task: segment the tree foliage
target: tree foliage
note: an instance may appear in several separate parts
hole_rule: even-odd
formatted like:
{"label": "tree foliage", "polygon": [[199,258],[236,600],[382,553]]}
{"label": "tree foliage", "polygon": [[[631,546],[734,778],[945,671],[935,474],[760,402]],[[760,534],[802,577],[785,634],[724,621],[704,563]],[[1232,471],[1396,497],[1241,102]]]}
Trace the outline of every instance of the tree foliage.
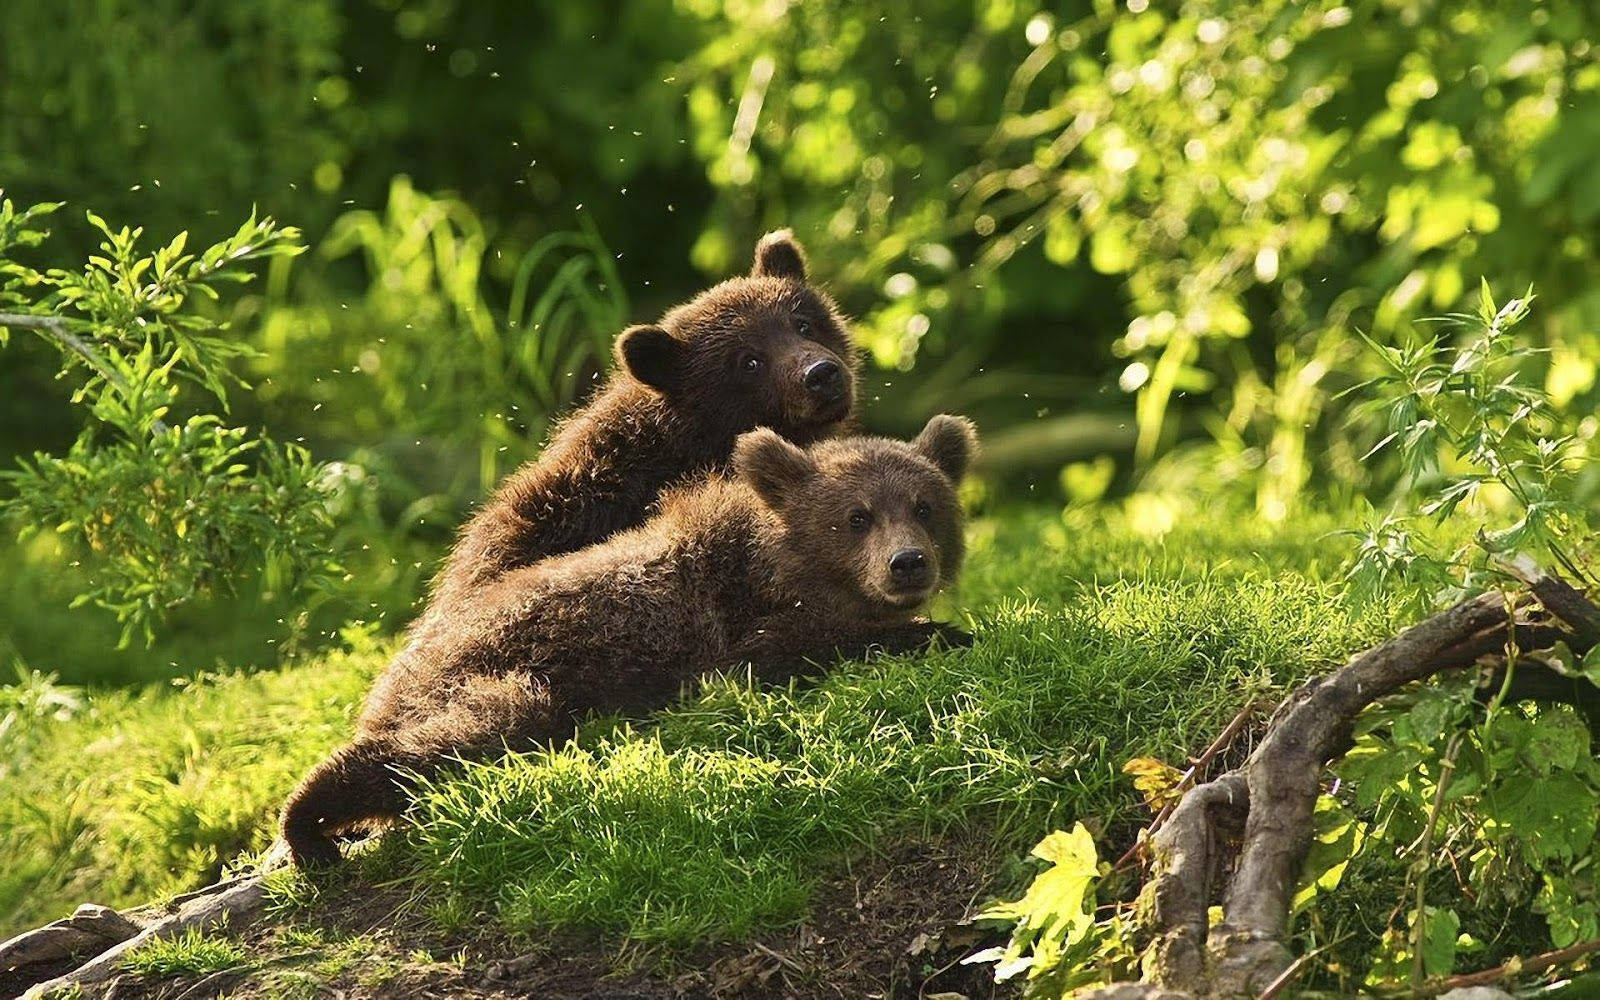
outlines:
{"label": "tree foliage", "polygon": [[[1353,330],[1390,344],[1417,315],[1460,307],[1482,274],[1518,287],[1533,281],[1557,307],[1537,317],[1539,342],[1553,350],[1540,377],[1560,405],[1596,401],[1593,333],[1600,309],[1588,272],[1600,218],[1600,190],[1584,167],[1600,127],[1600,84],[1589,9],[1401,0],[1137,3],[1085,0],[1042,9],[1006,2],[764,4],[655,0],[612,12],[579,4],[473,5],[446,0],[275,0],[267,6],[73,3],[46,24],[25,4],[0,12],[13,113],[0,115],[0,166],[26,195],[110,204],[164,227],[209,226],[216,211],[257,202],[303,222],[318,245],[346,209],[381,206],[397,173],[472,212],[488,249],[516,255],[590,216],[645,314],[730,271],[761,228],[788,223],[806,236],[819,270],[844,297],[879,363],[908,370],[885,387],[882,426],[954,399],[992,425],[1054,420],[1076,432],[1039,436],[1042,463],[1123,451],[1124,436],[1082,411],[1121,412],[1133,395],[1139,464],[1202,432],[1250,479],[1261,511],[1281,518],[1309,485],[1387,485],[1395,466],[1361,462],[1332,397],[1369,372]],[[515,268],[487,266],[491,302],[507,299]],[[344,267],[321,295],[360,294]]]}

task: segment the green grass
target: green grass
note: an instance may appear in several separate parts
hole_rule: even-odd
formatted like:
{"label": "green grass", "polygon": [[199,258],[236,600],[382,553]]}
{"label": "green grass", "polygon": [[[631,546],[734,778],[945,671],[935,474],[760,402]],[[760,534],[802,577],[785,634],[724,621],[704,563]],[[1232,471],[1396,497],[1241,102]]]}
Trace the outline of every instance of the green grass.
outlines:
{"label": "green grass", "polygon": [[[1329,535],[1331,519],[1302,519],[1290,529],[1234,517],[1193,518],[1155,539],[1124,516],[1026,511],[975,521],[967,576],[938,611],[970,618],[979,639],[974,649],[844,666],[815,686],[755,691],[738,679],[717,681],[678,707],[628,728],[597,722],[576,746],[480,767],[421,796],[417,831],[382,852],[449,921],[488,915],[514,931],[578,924],[667,945],[736,935],[803,915],[813,879],[876,844],[960,828],[1023,849],[1053,824],[1081,818],[1110,838],[1125,836],[1142,817],[1121,763],[1136,754],[1178,759],[1202,745],[1247,699],[1324,668],[1397,627],[1392,608],[1347,608],[1337,574],[1349,542]],[[391,646],[359,637],[352,648],[266,673],[201,678],[184,686],[96,696],[61,722],[36,691],[20,711],[0,751],[0,936],[59,915],[86,899],[121,906],[203,883],[239,854],[265,846],[280,799],[316,759],[347,736],[354,710]]]}
{"label": "green grass", "polygon": [[288,790],[328,749],[347,738],[351,719],[371,678],[382,667],[389,647],[350,632],[351,649],[277,672],[204,676],[180,686],[161,684],[136,693],[110,692],[87,697],[40,682],[0,689],[0,936],[64,915],[86,899],[112,906],[133,904],[204,884],[216,877],[230,860],[268,844],[272,817]]}
{"label": "green grass", "polygon": [[242,966],[246,960],[245,950],[239,943],[228,938],[204,934],[194,927],[175,937],[152,941],[128,954],[122,964],[128,971],[149,976],[201,975]]}
{"label": "green grass", "polygon": [[1381,608],[1359,613],[1343,606],[1331,576],[1342,554],[1321,523],[1289,532],[1212,524],[1153,543],[1122,523],[1069,525],[1031,515],[977,526],[971,572],[958,603],[971,609],[979,642],[970,650],[851,666],[806,689],[754,691],[740,679],[721,680],[650,727],[624,731],[557,752],[522,755],[431,787],[418,799],[421,822],[409,839],[411,875],[451,920],[488,912],[514,932],[580,924],[665,946],[737,936],[803,916],[811,881],[832,862],[892,837],[970,828],[1022,848],[1050,826],[1076,819],[1123,837],[1143,819],[1120,765],[1143,753],[1177,760],[1206,741],[1245,701],[1330,665],[1395,627]]}

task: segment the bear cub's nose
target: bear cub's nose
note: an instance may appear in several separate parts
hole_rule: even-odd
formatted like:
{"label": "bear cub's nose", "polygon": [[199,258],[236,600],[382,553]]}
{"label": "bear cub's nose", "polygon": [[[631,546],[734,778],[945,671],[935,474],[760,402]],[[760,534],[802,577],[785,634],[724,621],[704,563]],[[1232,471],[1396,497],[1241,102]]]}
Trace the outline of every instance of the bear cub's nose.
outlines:
{"label": "bear cub's nose", "polygon": [[907,548],[895,552],[889,559],[890,574],[896,583],[908,585],[916,585],[925,581],[927,574],[927,561],[922,549]]}
{"label": "bear cub's nose", "polygon": [[845,391],[844,369],[834,360],[824,359],[812,363],[803,372],[804,385],[809,392],[823,402],[833,402],[841,398]]}

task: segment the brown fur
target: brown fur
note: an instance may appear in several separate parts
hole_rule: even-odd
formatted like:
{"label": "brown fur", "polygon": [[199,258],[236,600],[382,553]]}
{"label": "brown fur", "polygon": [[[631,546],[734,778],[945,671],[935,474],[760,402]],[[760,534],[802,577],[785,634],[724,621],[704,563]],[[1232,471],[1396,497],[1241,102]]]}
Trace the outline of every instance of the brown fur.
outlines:
{"label": "brown fur", "polygon": [[[935,417],[912,444],[870,437],[833,440],[802,450],[765,428],[738,439],[732,478],[715,477],[668,493],[656,518],[596,546],[516,569],[485,585],[485,600],[466,603],[448,620],[426,619],[371,692],[354,741],[311,772],[286,805],[282,832],[299,864],[322,863],[339,857],[331,833],[400,816],[408,800],[403,771],[429,775],[451,761],[566,740],[579,717],[590,711],[644,711],[666,704],[690,681],[706,671],[749,661],[762,676],[780,678],[841,655],[860,655],[872,646],[896,652],[917,648],[939,635],[959,641],[962,633],[912,617],[936,589],[953,579],[963,558],[962,523],[954,486],[968,463],[975,435],[961,418]],[[891,561],[921,552],[921,568],[914,578],[891,571]]]}
{"label": "brown fur", "polygon": [[[430,612],[450,617],[461,600],[479,601],[478,588],[502,574],[555,555],[576,551],[645,521],[663,489],[726,465],[738,434],[763,425],[802,445],[833,435],[853,411],[856,360],[844,319],[828,296],[808,283],[803,251],[788,231],[777,231],[758,243],[751,275],[723,282],[667,313],[658,325],[629,328],[616,341],[617,369],[591,402],[561,424],[539,458],[508,476],[492,499],[468,522],[435,586]],[[839,396],[825,399],[806,385],[806,371],[819,362],[833,363],[840,370]]]}

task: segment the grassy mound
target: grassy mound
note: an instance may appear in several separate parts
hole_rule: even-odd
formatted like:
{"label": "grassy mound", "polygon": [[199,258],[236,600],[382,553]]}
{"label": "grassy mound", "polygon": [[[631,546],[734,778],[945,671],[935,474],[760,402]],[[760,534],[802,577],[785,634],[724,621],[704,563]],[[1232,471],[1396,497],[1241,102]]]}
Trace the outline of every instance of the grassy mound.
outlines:
{"label": "grassy mound", "polygon": [[278,672],[204,676],[180,686],[158,685],[136,693],[110,693],[89,697],[34,677],[0,691],[0,937],[60,916],[84,900],[122,907],[208,883],[241,853],[261,849],[270,841],[273,816],[287,791],[326,751],[347,737],[351,720],[373,675],[383,666],[389,646],[352,632],[347,650]]}
{"label": "grassy mound", "polygon": [[[1346,549],[1327,521],[1301,522],[1291,532],[1238,517],[1187,523],[1155,538],[1124,518],[1026,511],[976,522],[967,578],[938,611],[971,620],[979,639],[974,649],[844,666],[815,685],[754,691],[737,676],[716,680],[680,705],[648,721],[595,723],[575,746],[476,767],[420,796],[416,831],[383,851],[449,922],[488,912],[511,931],[582,924],[646,942],[676,943],[735,936],[801,916],[818,875],[895,837],[966,828],[1023,847],[1051,823],[1080,818],[1114,834],[1129,832],[1141,816],[1121,763],[1143,753],[1175,758],[1203,743],[1244,701],[1329,665],[1396,627],[1386,608],[1349,609],[1341,601],[1336,568]],[[186,686],[54,707],[47,688],[7,689],[19,705],[0,759],[0,934],[57,915],[86,898],[117,906],[203,883],[236,854],[264,846],[280,798],[307,767],[348,732],[349,719],[390,647],[355,635],[349,650],[265,674],[209,677]]]}

